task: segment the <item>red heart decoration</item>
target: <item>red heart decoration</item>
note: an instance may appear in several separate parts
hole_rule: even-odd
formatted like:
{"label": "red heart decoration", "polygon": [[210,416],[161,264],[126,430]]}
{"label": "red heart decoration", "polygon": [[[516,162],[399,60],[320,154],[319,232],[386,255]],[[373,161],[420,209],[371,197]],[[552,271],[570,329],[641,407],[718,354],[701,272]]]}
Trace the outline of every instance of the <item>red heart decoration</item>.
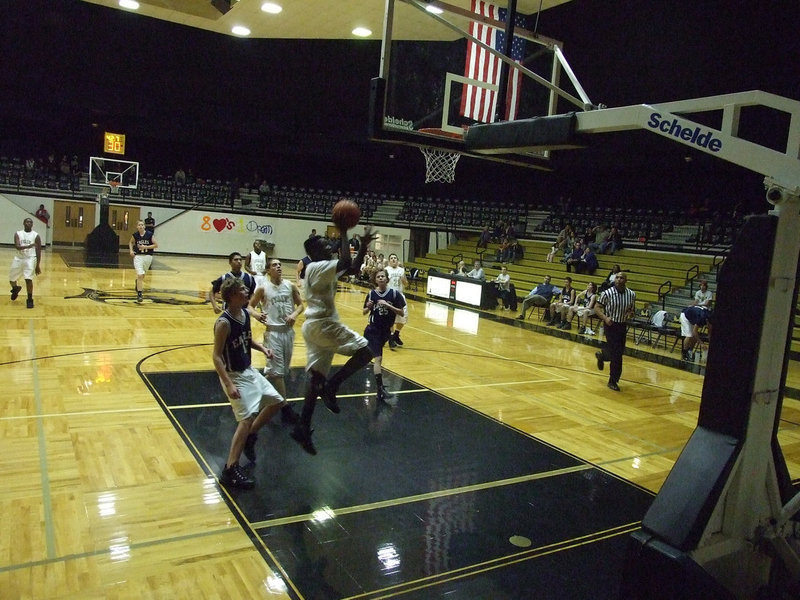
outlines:
{"label": "red heart decoration", "polygon": [[226,228],[227,224],[227,219],[213,219],[213,224],[215,228],[218,232],[220,232]]}

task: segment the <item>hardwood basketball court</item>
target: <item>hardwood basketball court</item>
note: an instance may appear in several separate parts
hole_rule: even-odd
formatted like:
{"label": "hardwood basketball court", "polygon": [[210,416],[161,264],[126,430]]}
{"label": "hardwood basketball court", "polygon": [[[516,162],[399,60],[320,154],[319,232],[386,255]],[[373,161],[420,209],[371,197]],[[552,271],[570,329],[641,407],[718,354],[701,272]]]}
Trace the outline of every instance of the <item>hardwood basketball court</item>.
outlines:
{"label": "hardwood basketball court", "polygon": [[[335,416],[320,407],[314,420],[317,457],[305,455],[276,418],[260,437],[255,491],[228,493],[215,482],[235,423],[210,366],[213,313],[202,297],[211,280],[226,268],[225,260],[159,255],[146,279],[145,303],[135,303],[134,274],[122,256],[118,268],[80,267],[73,251],[47,250],[42,275],[35,282],[36,308],[26,309],[23,300],[0,299],[4,342],[2,374],[9,388],[1,423],[4,484],[0,499],[7,526],[0,533],[0,583],[8,597],[277,597],[301,598],[376,597],[515,597],[535,587],[543,597],[613,597],[624,546],[695,426],[702,380],[699,375],[627,356],[620,393],[609,391],[594,362],[593,346],[540,333],[508,318],[411,298],[410,324],[402,331],[406,346],[385,356],[388,388],[399,390],[397,407],[376,409],[369,370],[353,378],[344,392],[342,414]],[[798,404],[786,399],[780,436],[793,478],[798,478]],[[363,330],[363,289],[345,285],[336,298],[341,316],[355,329]],[[303,383],[304,347],[298,334],[289,393],[297,402]],[[10,263],[11,249],[2,248],[0,262]]]}

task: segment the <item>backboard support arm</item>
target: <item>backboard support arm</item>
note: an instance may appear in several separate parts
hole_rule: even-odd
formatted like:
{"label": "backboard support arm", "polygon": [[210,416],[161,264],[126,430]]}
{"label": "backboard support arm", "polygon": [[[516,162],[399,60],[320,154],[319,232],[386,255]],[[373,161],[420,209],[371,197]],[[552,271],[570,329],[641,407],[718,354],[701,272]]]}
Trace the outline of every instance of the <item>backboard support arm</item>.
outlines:
{"label": "backboard support arm", "polygon": [[[773,583],[776,568],[800,590],[800,551],[793,520],[800,507],[800,494],[791,497],[788,475],[777,438],[789,340],[798,286],[798,258],[800,254],[800,103],[758,90],[650,105],[646,104],[575,112],[573,130],[563,140],[610,132],[644,130],[763,175],[767,199],[774,207],[767,216],[746,225],[740,238],[753,231],[764,233],[763,240],[738,240],[731,252],[732,256],[745,243],[750,257],[758,254],[764,257],[759,265],[764,287],[738,282],[743,297],[727,301],[752,304],[753,338],[744,350],[732,334],[731,344],[713,350],[709,356],[698,425],[644,519],[642,547],[658,543],[690,558],[736,597],[751,598]],[[552,116],[493,124],[474,125],[465,133],[465,147],[473,153],[517,152],[543,148],[542,140],[554,130],[549,123],[560,117]],[[784,146],[777,150],[739,137],[739,120],[744,107],[759,106],[789,114]],[[710,380],[724,378],[731,367],[722,363],[739,350],[753,353],[746,373],[739,376],[742,384],[723,397],[708,386]],[[710,127],[691,119],[692,114],[720,111],[719,127]],[[736,333],[741,326],[733,309],[717,327]],[[634,591],[625,598],[648,597]],[[721,276],[718,293],[723,299],[723,281]],[[719,459],[705,461],[711,453]],[[702,480],[713,476],[712,484]],[[723,308],[718,302],[717,317]]]}

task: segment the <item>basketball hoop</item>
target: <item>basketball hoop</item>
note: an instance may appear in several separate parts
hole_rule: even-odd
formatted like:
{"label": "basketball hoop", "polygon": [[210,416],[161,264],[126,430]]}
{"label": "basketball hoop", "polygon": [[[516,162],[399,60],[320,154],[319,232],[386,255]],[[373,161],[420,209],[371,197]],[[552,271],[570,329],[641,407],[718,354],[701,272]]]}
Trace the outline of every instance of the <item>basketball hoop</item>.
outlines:
{"label": "basketball hoop", "polygon": [[[454,182],[456,164],[460,158],[461,154],[457,152],[446,150],[440,147],[426,146],[420,146],[420,150],[425,158],[426,164],[426,176],[425,183],[435,182],[450,183]],[[457,140],[463,140],[463,133],[457,133],[440,129],[430,128],[423,128],[418,131],[425,134]]]}
{"label": "basketball hoop", "polygon": [[456,152],[452,152],[438,148],[426,147],[419,147],[425,158],[426,164],[426,183],[435,182],[451,183],[454,181],[456,165],[461,155]]}

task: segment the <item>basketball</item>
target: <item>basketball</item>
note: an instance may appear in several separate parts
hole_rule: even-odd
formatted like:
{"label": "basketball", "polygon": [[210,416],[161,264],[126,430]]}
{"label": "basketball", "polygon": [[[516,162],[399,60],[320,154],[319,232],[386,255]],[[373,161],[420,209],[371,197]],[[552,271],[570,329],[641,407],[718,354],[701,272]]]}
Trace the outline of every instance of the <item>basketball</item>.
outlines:
{"label": "basketball", "polygon": [[359,223],[361,212],[359,207],[354,201],[347,199],[342,199],[335,204],[332,211],[332,222],[341,228],[345,229],[349,229],[355,226]]}

